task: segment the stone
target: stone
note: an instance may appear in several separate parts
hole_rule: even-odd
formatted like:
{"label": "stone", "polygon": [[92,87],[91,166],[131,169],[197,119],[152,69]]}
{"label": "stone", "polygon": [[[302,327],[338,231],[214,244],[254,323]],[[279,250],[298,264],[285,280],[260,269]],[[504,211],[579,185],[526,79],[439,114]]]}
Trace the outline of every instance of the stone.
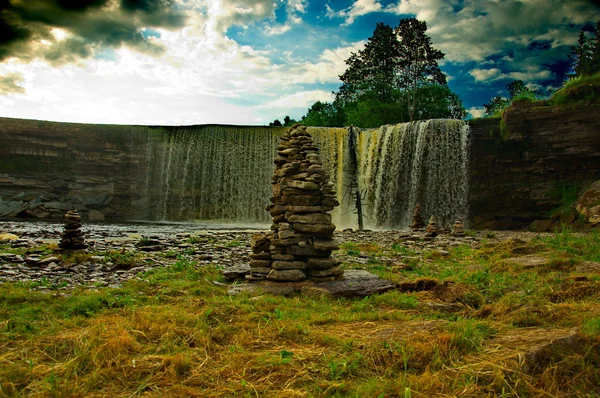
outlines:
{"label": "stone", "polygon": [[15,241],[19,239],[19,238],[17,235],[9,233],[3,233],[1,234],[0,235],[0,242],[6,242]]}
{"label": "stone", "polygon": [[282,270],[288,270],[297,269],[304,270],[307,266],[305,262],[301,261],[274,261],[270,264],[273,269]]}
{"label": "stone", "polygon": [[311,224],[331,224],[332,220],[331,214],[323,213],[313,213],[309,214],[299,214],[288,217],[288,222],[292,223]]}
{"label": "stone", "polygon": [[62,250],[83,250],[87,248],[83,235],[80,229],[81,225],[81,217],[75,208],[67,212],[64,216],[65,224],[64,230],[61,235],[61,239],[59,243],[59,248]]}
{"label": "stone", "polygon": [[427,237],[432,238],[437,236],[438,235],[438,231],[437,222],[435,216],[432,215],[429,220],[427,227],[426,226],[425,237]]}
{"label": "stone", "polygon": [[281,204],[285,205],[300,206],[317,206],[321,204],[322,199],[320,196],[298,195],[288,195],[281,198]]}
{"label": "stone", "polygon": [[234,266],[225,268],[220,271],[221,274],[225,279],[230,280],[242,279],[246,277],[245,276],[250,274],[251,268],[247,265],[242,264]]}
{"label": "stone", "polygon": [[105,221],[105,216],[102,212],[95,210],[91,210],[88,214],[88,220],[94,222]]}
{"label": "stone", "polygon": [[553,223],[553,220],[549,219],[546,219],[542,220],[536,220],[531,223],[528,229],[532,232],[545,232],[550,231],[551,228]]}
{"label": "stone", "polygon": [[293,226],[294,230],[301,233],[314,235],[315,236],[324,237],[331,236],[335,230],[335,225],[331,224],[308,224],[294,223]]}
{"label": "stone", "polygon": [[250,254],[250,258],[256,260],[271,260],[271,255],[270,253],[262,252],[260,253],[252,253]]}
{"label": "stone", "polygon": [[319,270],[317,269],[309,269],[308,274],[312,277],[322,277],[339,276],[343,274],[345,272],[338,266],[334,267],[333,267],[326,269]]}
{"label": "stone", "polygon": [[325,270],[334,267],[339,266],[340,262],[331,257],[317,258],[319,257],[313,257],[308,259],[307,264],[309,269],[321,270]]}
{"label": "stone", "polygon": [[272,281],[293,282],[301,281],[306,279],[306,276],[304,272],[300,270],[278,270],[272,269],[267,276],[267,279]]}
{"label": "stone", "polygon": [[[312,191],[316,191],[320,189],[320,185],[316,183],[308,181],[296,180],[287,180],[289,181],[285,181],[285,185],[289,188],[296,188],[302,190]],[[285,193],[285,188],[284,191]]]}
{"label": "stone", "polygon": [[249,266],[253,268],[258,267],[270,267],[271,263],[271,260],[260,260],[252,259],[249,264],[251,265]]}
{"label": "stone", "polygon": [[413,217],[412,222],[410,226],[413,232],[422,230],[425,226],[421,211],[421,207],[417,203],[413,211]]}
{"label": "stone", "polygon": [[600,179],[591,185],[581,196],[578,200],[576,204],[576,209],[578,213],[585,217],[586,221],[592,224],[596,224],[600,223]]}
{"label": "stone", "polygon": [[267,277],[268,281],[284,282],[304,280],[307,275],[301,271],[307,268],[307,262],[316,259],[330,259],[327,261],[313,262],[314,267],[310,275],[322,281],[340,276],[343,272],[336,261],[331,258],[331,252],[340,248],[332,238],[335,229],[330,212],[337,204],[334,184],[330,182],[318,156],[318,151],[305,127],[296,124],[281,137],[283,141],[278,147],[280,158],[276,159],[276,167],[273,175],[271,204],[267,208],[272,218],[271,234],[253,236],[252,249],[253,253],[269,253],[270,259],[260,260],[253,256],[250,265],[254,268],[270,269]]}
{"label": "stone", "polygon": [[464,236],[464,226],[461,220],[456,220],[453,225],[452,228],[451,235],[456,236]]}
{"label": "stone", "polygon": [[340,249],[339,248],[339,244],[333,239],[332,239],[315,238],[313,244],[316,250],[327,250],[331,251]]}

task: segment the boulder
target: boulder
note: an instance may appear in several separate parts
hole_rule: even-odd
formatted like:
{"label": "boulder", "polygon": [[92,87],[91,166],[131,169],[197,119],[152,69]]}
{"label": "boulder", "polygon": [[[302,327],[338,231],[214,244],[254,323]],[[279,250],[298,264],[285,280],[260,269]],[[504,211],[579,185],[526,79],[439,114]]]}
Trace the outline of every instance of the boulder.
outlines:
{"label": "boulder", "polygon": [[590,223],[595,225],[600,223],[600,180],[593,183],[582,195],[579,199],[576,204],[576,208],[577,212],[585,217],[586,221]]}

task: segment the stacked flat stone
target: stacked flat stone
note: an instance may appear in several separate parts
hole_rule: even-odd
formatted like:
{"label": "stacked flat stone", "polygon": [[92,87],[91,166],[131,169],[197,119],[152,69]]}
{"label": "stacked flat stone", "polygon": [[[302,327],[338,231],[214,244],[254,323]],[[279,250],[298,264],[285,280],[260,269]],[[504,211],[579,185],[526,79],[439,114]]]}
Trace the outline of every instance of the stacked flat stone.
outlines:
{"label": "stacked flat stone", "polygon": [[456,236],[464,236],[464,226],[462,221],[460,220],[456,220],[452,227],[451,234],[451,235]]}
{"label": "stacked flat stone", "polygon": [[423,230],[424,227],[425,229],[425,225],[421,211],[421,208],[419,204],[416,204],[416,205],[413,212],[413,218],[412,223],[410,226],[413,232]]}
{"label": "stacked flat stone", "polygon": [[336,198],[335,188],[321,162],[318,155],[318,150],[305,126],[297,124],[282,136],[275,162],[276,166],[273,178],[273,192],[272,203],[267,209],[271,214],[273,222],[270,233],[253,235],[250,279],[265,279],[286,282],[303,280],[307,278],[317,282],[332,281],[342,276],[343,272],[338,263],[330,254],[339,247],[332,237],[335,229],[330,212],[339,204]]}
{"label": "stacked flat stone", "polygon": [[432,215],[429,220],[428,224],[425,231],[425,235],[423,236],[430,238],[436,237],[438,234],[437,220],[436,220],[435,216]]}
{"label": "stacked flat stone", "polygon": [[65,225],[63,233],[61,235],[61,239],[58,247],[63,250],[83,250],[87,248],[81,229],[81,217],[77,211],[78,210],[70,210],[64,215]]}

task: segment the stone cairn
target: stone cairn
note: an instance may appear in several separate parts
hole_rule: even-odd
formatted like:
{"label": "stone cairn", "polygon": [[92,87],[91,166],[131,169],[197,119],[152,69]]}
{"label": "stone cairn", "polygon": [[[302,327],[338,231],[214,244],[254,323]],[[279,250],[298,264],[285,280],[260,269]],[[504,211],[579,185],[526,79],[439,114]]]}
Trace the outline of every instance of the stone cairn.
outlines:
{"label": "stone cairn", "polygon": [[424,230],[422,229],[425,228],[425,225],[421,211],[421,208],[419,204],[416,204],[416,205],[413,212],[413,218],[412,223],[410,226],[413,232]]}
{"label": "stone cairn", "polygon": [[429,220],[428,224],[425,231],[425,237],[430,238],[436,237],[438,234],[437,220],[436,220],[435,216],[432,215]]}
{"label": "stone cairn", "polygon": [[464,226],[462,221],[460,220],[456,220],[452,227],[451,234],[451,235],[456,236],[464,236]]}
{"label": "stone cairn", "polygon": [[296,124],[282,137],[275,162],[276,167],[273,178],[273,196],[267,209],[274,220],[270,232],[254,235],[250,265],[251,269],[248,279],[253,280],[267,279],[273,281],[290,282],[301,281],[307,278],[316,282],[332,281],[341,277],[343,272],[338,263],[330,254],[339,247],[332,237],[335,229],[330,212],[338,205],[334,187],[318,156],[318,150],[305,126]]}
{"label": "stone cairn", "polygon": [[59,248],[62,250],[83,250],[87,248],[81,229],[81,217],[77,211],[73,209],[67,212],[64,216],[65,222],[65,227],[60,239]]}

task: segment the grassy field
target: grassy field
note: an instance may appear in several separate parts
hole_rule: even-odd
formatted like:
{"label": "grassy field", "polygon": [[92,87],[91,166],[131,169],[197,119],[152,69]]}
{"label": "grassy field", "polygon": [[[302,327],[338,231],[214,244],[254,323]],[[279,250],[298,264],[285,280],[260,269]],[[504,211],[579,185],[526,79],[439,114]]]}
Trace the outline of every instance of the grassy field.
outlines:
{"label": "grassy field", "polygon": [[[0,395],[58,397],[100,396],[111,397],[147,396],[160,397],[419,397],[488,396],[515,397],[600,396],[600,235],[598,231],[582,235],[565,232],[525,241],[495,239],[491,233],[476,249],[462,244],[446,251],[432,250],[417,255],[404,241],[381,247],[377,242],[347,242],[340,251],[346,268],[365,268],[398,283],[398,290],[362,299],[334,299],[323,296],[276,297],[267,295],[227,295],[217,266],[200,266],[182,256],[172,266],[154,269],[118,288],[34,291],[30,284],[0,283]],[[530,350],[552,341],[533,355]],[[570,335],[556,343],[555,337]]]}

